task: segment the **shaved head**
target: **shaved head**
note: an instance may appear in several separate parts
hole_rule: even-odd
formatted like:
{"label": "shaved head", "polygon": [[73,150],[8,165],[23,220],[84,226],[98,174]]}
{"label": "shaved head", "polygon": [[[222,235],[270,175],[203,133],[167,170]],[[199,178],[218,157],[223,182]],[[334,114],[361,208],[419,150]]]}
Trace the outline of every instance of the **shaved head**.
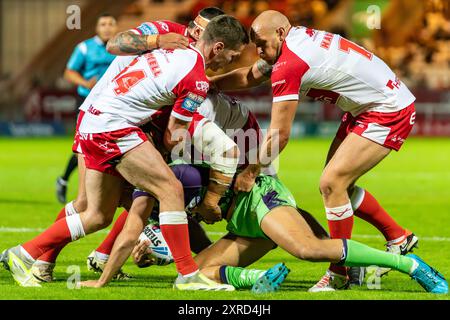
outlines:
{"label": "shaved head", "polygon": [[250,32],[251,39],[256,45],[259,56],[270,64],[274,64],[281,53],[282,45],[291,27],[290,23],[287,17],[278,11],[268,10],[263,12],[253,21]]}
{"label": "shaved head", "polygon": [[253,22],[251,28],[256,32],[275,32],[278,28],[282,27],[286,28],[290,27],[290,23],[287,17],[281,13],[277,11],[273,10],[268,10],[261,13]]}

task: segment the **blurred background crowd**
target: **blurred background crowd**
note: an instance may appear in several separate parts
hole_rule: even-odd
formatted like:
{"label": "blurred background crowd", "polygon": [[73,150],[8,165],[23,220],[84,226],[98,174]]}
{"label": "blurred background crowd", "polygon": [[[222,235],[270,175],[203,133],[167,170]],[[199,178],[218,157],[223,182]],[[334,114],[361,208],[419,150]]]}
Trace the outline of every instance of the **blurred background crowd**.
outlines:
{"label": "blurred background crowd", "polygon": [[[64,98],[74,89],[63,77],[64,68],[70,55],[77,43],[94,35],[96,16],[106,11],[117,18],[119,32],[138,26],[144,21],[167,19],[186,24],[196,16],[199,10],[208,6],[216,6],[233,15],[249,27],[256,16],[264,10],[275,9],[287,15],[293,25],[300,25],[340,34],[372,51],[387,63],[418,98],[419,122],[425,118],[428,129],[420,125],[416,131],[423,134],[450,135],[450,2],[445,0],[252,0],[82,0],[0,0],[0,121],[43,121],[42,113],[36,112],[39,108],[53,110],[51,119],[44,120],[61,121],[69,120],[73,103]],[[311,102],[299,110],[305,120],[336,121],[340,112],[323,104],[317,109],[317,102]],[[270,91],[265,88],[259,88],[251,93],[259,99],[249,98],[243,92],[243,99],[249,99],[249,104],[263,118],[270,108]],[[69,30],[67,24],[71,5],[77,5],[81,10],[81,29]],[[240,59],[226,70],[250,64],[257,59],[255,48],[250,45]]]}

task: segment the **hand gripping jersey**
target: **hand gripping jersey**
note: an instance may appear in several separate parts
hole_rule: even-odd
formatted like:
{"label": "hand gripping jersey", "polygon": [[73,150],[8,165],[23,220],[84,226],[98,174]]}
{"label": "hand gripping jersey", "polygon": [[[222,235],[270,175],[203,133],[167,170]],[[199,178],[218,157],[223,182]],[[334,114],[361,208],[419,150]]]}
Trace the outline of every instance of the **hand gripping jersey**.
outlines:
{"label": "hand gripping jersey", "polygon": [[366,111],[372,111],[388,113],[402,110],[414,102],[415,98],[405,85],[400,81],[389,67],[380,59],[370,52],[350,41],[336,34],[300,27],[292,27],[289,32],[283,44],[281,54],[277,61],[273,66],[271,78],[274,102],[293,100],[306,96],[322,101],[338,105],[342,110],[350,112],[354,117]]}
{"label": "hand gripping jersey", "polygon": [[209,88],[209,84],[205,74],[204,57],[192,46],[186,50],[156,50],[133,58],[125,68],[118,63],[113,63],[91,94],[81,108],[86,113],[79,127],[79,133],[94,133],[114,131],[125,128],[141,126],[150,120],[151,116],[164,106],[172,106],[171,115],[184,121],[191,121],[193,114],[204,99]]}

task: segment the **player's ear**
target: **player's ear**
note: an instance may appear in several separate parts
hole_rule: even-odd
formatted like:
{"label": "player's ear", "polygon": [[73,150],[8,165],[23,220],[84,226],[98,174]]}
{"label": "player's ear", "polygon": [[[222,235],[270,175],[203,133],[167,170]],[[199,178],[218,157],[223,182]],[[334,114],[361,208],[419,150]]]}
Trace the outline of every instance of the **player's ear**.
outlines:
{"label": "player's ear", "polygon": [[284,27],[280,27],[276,29],[276,31],[277,37],[280,42],[283,42],[285,40],[287,33],[285,28]]}
{"label": "player's ear", "polygon": [[193,31],[193,36],[196,41],[198,41],[200,38],[203,30],[201,28],[197,27],[195,27]]}
{"label": "player's ear", "polygon": [[213,47],[213,51],[214,55],[218,55],[219,54],[223,51],[225,47],[223,42],[216,42]]}

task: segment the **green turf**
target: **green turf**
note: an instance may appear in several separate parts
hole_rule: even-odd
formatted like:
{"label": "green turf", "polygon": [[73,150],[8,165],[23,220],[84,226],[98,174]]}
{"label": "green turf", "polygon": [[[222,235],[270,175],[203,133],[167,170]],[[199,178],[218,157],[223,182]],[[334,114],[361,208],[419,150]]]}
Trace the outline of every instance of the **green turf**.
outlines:
{"label": "green turf", "polygon": [[[55,275],[59,280],[40,288],[22,288],[17,286],[7,272],[0,268],[0,299],[221,299],[232,300],[255,299],[448,299],[449,295],[439,296],[425,293],[421,287],[405,275],[393,272],[382,280],[381,290],[371,290],[366,287],[332,293],[311,294],[306,292],[323,274],[328,264],[302,263],[278,248],[252,266],[256,268],[267,268],[280,261],[285,261],[292,271],[279,292],[265,295],[254,295],[247,291],[227,293],[177,292],[170,289],[176,273],[174,266],[139,269],[128,262],[124,269],[135,277],[129,282],[115,282],[103,289],[68,290],[66,281],[71,275],[66,272],[69,266],[80,266],[82,281],[97,277],[87,272],[85,266],[85,257],[98,245],[105,233],[91,235],[74,244],[68,246],[59,257]],[[361,179],[359,184],[370,190],[399,223],[414,231],[421,239],[418,254],[448,277],[450,276],[450,168],[450,139],[409,139],[401,151],[390,155],[381,165]],[[10,140],[2,138],[0,142],[0,228],[0,250],[27,240],[36,235],[36,232],[7,232],[4,228],[45,228],[51,223],[61,208],[54,196],[54,184],[56,176],[60,174],[69,156],[71,138]],[[326,223],[321,200],[318,190],[318,183],[329,142],[328,139],[308,139],[300,141],[292,141],[282,155],[280,176],[295,196],[300,206],[313,213],[321,222]],[[373,227],[356,219],[354,229],[355,239],[382,250],[384,241]],[[207,230],[217,232],[212,236],[213,240],[219,237],[216,233],[224,231],[224,223],[212,226],[206,226]],[[74,197],[76,190],[76,174],[71,179],[69,196]]]}

